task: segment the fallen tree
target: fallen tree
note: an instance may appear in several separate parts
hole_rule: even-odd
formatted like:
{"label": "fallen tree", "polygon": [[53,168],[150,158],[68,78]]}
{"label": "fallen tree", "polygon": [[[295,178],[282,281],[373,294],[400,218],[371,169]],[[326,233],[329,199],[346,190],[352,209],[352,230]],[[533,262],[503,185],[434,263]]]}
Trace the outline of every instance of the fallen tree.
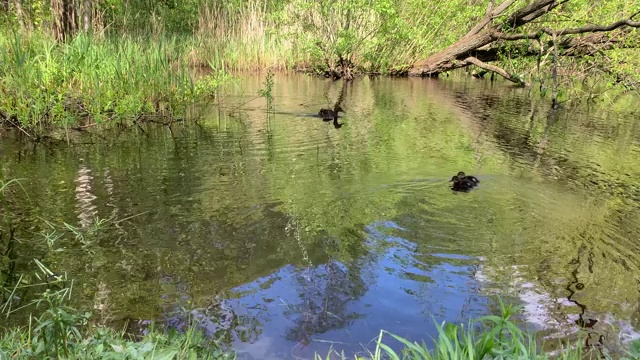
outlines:
{"label": "fallen tree", "polygon": [[[554,90],[556,87],[558,56],[587,56],[615,48],[628,47],[640,47],[637,42],[628,43],[625,38],[630,28],[640,28],[640,21],[634,21],[634,17],[638,15],[640,11],[635,12],[628,17],[607,25],[587,25],[582,27],[555,29],[544,27],[531,30],[534,25],[534,21],[552,12],[561,5],[571,0],[535,0],[505,16],[516,0],[506,0],[497,6],[491,1],[484,17],[461,38],[446,48],[416,63],[405,71],[411,76],[436,76],[444,72],[473,65],[482,69],[482,73],[491,72],[520,85],[528,85],[525,79],[519,77],[494,64],[489,63],[499,59],[499,54],[508,52],[513,56],[526,57],[537,56],[539,64],[541,58],[550,55],[553,60],[553,68]],[[527,31],[517,32],[527,25]],[[589,34],[585,36],[576,35]]]}

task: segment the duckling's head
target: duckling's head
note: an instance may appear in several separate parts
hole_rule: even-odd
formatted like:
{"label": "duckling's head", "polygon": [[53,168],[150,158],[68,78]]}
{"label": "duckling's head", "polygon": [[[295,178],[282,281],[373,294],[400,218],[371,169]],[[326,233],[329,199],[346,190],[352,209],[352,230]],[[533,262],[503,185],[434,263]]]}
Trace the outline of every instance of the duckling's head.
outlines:
{"label": "duckling's head", "polygon": [[461,179],[465,177],[466,175],[464,172],[460,171],[459,173],[458,171],[457,177],[459,177]]}
{"label": "duckling's head", "polygon": [[462,177],[458,176],[460,175],[457,175],[453,176],[449,182],[457,182],[461,181]]}

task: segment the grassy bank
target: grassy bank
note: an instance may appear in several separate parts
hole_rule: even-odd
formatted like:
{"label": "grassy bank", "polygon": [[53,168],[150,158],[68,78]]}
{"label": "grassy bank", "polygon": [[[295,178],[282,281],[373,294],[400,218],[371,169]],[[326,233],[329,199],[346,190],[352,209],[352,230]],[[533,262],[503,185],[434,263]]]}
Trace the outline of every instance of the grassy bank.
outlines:
{"label": "grassy bank", "polygon": [[[52,290],[51,286],[64,280],[58,279],[47,283],[49,287],[33,305],[37,305],[39,316],[31,315],[29,326],[9,329],[0,329],[0,359],[30,359],[43,358],[78,359],[235,359],[233,351],[224,349],[219,343],[204,336],[198,328],[198,324],[194,323],[184,332],[151,327],[143,337],[105,327],[92,326],[89,313],[83,313],[64,304],[71,295],[71,288]],[[438,334],[431,344],[413,342],[382,330],[373,349],[355,357],[333,350],[322,356],[316,353],[315,359],[401,359],[420,360],[443,359],[576,359],[601,358],[600,352],[581,349],[581,343],[563,346],[552,354],[542,352],[533,336],[521,330],[512,319],[515,308],[501,304],[501,314],[497,316],[486,316],[469,322],[468,326],[443,323],[437,327]],[[640,355],[638,344],[633,344],[627,359],[637,359]],[[2,308],[5,312],[8,308],[6,301]],[[401,350],[396,352],[392,347]]]}
{"label": "grassy bank", "polygon": [[[194,319],[189,319],[189,327],[182,331],[150,325],[143,334],[133,334],[96,324],[89,312],[71,307],[67,304],[72,298],[73,282],[63,275],[53,273],[38,260],[33,260],[39,269],[33,274],[20,276],[12,287],[6,286],[12,282],[4,278],[0,290],[0,314],[7,319],[19,312],[28,312],[28,325],[20,327],[0,327],[0,359],[38,359],[42,358],[79,359],[231,359],[236,356],[228,345],[205,336]],[[430,342],[413,342],[382,330],[371,349],[353,357],[332,349],[325,355],[316,354],[315,359],[400,359],[421,360],[444,359],[565,359],[570,360],[602,358],[602,353],[596,349],[582,349],[582,341],[571,344],[558,342],[551,347],[557,349],[552,353],[544,353],[534,335],[523,331],[515,319],[519,308],[498,300],[499,314],[486,316],[469,321],[467,326],[450,323],[437,324],[437,336]],[[640,341],[635,341],[626,355],[628,359],[640,359]],[[26,293],[35,289],[35,295],[29,301]]]}
{"label": "grassy bank", "polygon": [[[19,128],[30,137],[37,138],[53,129],[81,129],[102,124],[132,125],[143,118],[165,123],[197,116],[196,108],[211,99],[229,72],[271,68],[282,70],[301,69],[312,73],[328,75],[337,71],[374,74],[393,73],[450,45],[485,15],[489,1],[447,0],[368,0],[338,1],[272,0],[224,1],[201,0],[153,2],[139,0],[82,2],[77,2],[73,20],[57,10],[60,0],[27,2],[18,0],[0,11],[0,124]],[[568,89],[585,84],[592,85],[633,84],[637,81],[635,70],[640,64],[636,47],[629,45],[620,49],[583,58],[562,57],[558,72],[560,86]],[[558,14],[543,19],[541,26],[568,27],[594,23],[609,23],[624,17],[627,11],[623,0],[617,0],[595,5],[585,0],[575,0]],[[497,64],[508,72],[531,82],[548,84],[552,81],[548,58],[518,57],[515,49],[500,54]],[[619,33],[631,44],[638,40],[640,32]],[[193,79],[202,70],[210,74],[207,78]]]}
{"label": "grassy bank", "polygon": [[[132,340],[128,334],[107,328],[97,328],[85,333],[73,333],[63,334],[64,328],[53,329],[55,323],[40,329],[11,329],[0,338],[0,359],[41,359],[45,358],[68,359],[162,359],[166,360],[177,359],[234,359],[233,353],[221,350],[215,343],[205,337],[193,327],[184,333],[170,332],[154,329],[138,340]],[[74,331],[78,329],[73,328],[67,330]]]}
{"label": "grassy bank", "polygon": [[[3,279],[0,289],[0,314],[7,319],[16,313],[28,309],[28,325],[22,327],[0,328],[0,359],[41,359],[45,358],[68,359],[221,359],[234,358],[233,353],[223,349],[221,345],[214,340],[206,338],[194,323],[184,332],[150,327],[144,336],[132,334],[91,323],[91,314],[71,307],[67,304],[72,298],[73,282],[67,279],[65,275],[54,274],[39,261],[33,260],[39,267],[38,272],[20,277],[14,287],[7,287],[11,278]],[[40,291],[31,301],[23,298],[31,288]]]}
{"label": "grassy bank", "polygon": [[201,104],[211,98],[224,78],[224,74],[214,73],[197,81],[194,80],[187,62],[190,49],[177,38],[162,38],[150,44],[138,39],[128,38],[96,40],[89,36],[79,35],[67,43],[59,43],[44,34],[35,33],[28,36],[17,33],[1,33],[0,38],[0,114],[9,125],[18,126],[32,138],[45,133],[52,127],[63,129],[82,129],[101,124],[130,124],[146,115],[163,122],[189,117],[191,108],[195,104]]}

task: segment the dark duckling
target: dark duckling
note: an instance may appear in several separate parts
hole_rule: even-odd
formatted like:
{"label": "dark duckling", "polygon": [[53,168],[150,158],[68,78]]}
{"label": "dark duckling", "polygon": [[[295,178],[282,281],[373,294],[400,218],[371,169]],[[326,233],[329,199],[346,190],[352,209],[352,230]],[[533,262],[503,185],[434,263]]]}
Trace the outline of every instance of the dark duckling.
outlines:
{"label": "dark duckling", "polygon": [[344,112],[340,105],[335,105],[334,109],[333,110],[329,109],[322,109],[318,112],[318,116],[327,121],[334,120],[332,119],[338,118],[338,113],[340,112]]}
{"label": "dark duckling", "polygon": [[467,175],[463,172],[461,171],[456,175],[460,178],[471,181],[472,182],[476,185],[481,182],[477,179],[475,176],[469,175]]}
{"label": "dark duckling", "polygon": [[468,176],[463,172],[459,172],[457,175],[453,176],[450,182],[453,182],[451,189],[455,191],[461,191],[465,192],[475,187],[480,181],[476,177],[472,176]]}

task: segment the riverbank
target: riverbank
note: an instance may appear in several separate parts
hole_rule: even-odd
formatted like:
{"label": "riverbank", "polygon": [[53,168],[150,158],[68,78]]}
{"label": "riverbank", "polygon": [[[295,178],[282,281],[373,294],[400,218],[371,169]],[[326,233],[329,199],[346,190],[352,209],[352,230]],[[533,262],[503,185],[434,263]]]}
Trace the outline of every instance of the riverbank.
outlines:
{"label": "riverbank", "polygon": [[[236,4],[221,4],[199,0],[182,4],[148,6],[137,2],[127,5],[95,5],[93,18],[83,18],[84,32],[74,23],[62,34],[56,12],[43,5],[10,9],[0,15],[0,107],[0,126],[18,128],[27,136],[37,140],[55,130],[65,132],[99,126],[134,126],[144,120],[169,124],[176,121],[199,118],[198,108],[204,107],[216,97],[220,86],[236,71],[270,70],[275,71],[300,70],[321,76],[349,78],[358,74],[405,75],[412,64],[445,48],[465,35],[468,26],[484,16],[488,5],[484,2],[476,2],[470,6],[466,0],[427,2],[373,0],[348,4],[310,3],[295,0],[249,1]],[[571,98],[601,99],[617,89],[621,92],[637,91],[635,72],[640,60],[633,45],[613,49],[609,46],[606,53],[590,53],[586,56],[565,56],[550,62],[549,52],[519,57],[522,48],[501,51],[494,60],[498,67],[523,83],[530,84],[544,96],[551,96],[561,102]],[[600,21],[611,22],[627,16],[620,0],[606,5],[589,6],[578,3],[562,11],[574,18],[567,26],[577,26]],[[638,40],[638,31],[614,33],[609,39],[624,35],[628,44]],[[469,74],[479,78],[488,73],[485,68],[470,69]],[[555,17],[547,16],[540,26],[556,26]],[[331,18],[335,26],[323,26]],[[196,75],[203,72],[210,74],[204,77]],[[417,18],[421,26],[414,26]]]}
{"label": "riverbank", "polygon": [[82,130],[98,125],[111,126],[129,126],[144,120],[165,123],[187,119],[193,117],[192,106],[205,103],[214,96],[217,88],[225,79],[226,74],[215,72],[197,80],[193,78],[188,62],[188,48],[176,38],[162,39],[150,44],[138,39],[126,37],[115,40],[103,40],[97,41],[89,36],[79,35],[66,44],[60,44],[40,33],[25,37],[19,34],[4,33],[0,38],[1,60],[0,112],[5,126],[17,127],[29,137],[36,139],[56,128],[65,131]]}
{"label": "riverbank", "polygon": [[[91,325],[89,313],[80,311],[65,305],[64,299],[70,296],[70,289],[43,292],[41,301],[47,305],[37,318],[31,315],[29,327],[1,329],[0,342],[0,359],[28,359],[50,357],[62,359],[233,359],[237,356],[228,346],[205,335],[198,322],[191,319],[188,327],[182,331],[163,327],[148,327],[143,334],[133,334],[107,327]],[[559,358],[569,360],[591,358],[600,358],[597,349],[583,349],[581,343],[560,345],[557,351],[551,354],[542,352],[536,342],[534,335],[522,331],[512,319],[518,309],[500,302],[500,314],[496,316],[487,316],[470,321],[467,326],[444,323],[437,326],[438,334],[432,343],[411,341],[382,330],[372,347],[355,356],[347,356],[337,348],[331,350],[326,354],[316,354],[315,359],[329,358],[370,360],[391,359],[429,360],[434,359],[481,359],[499,357],[509,359],[542,359]],[[637,344],[633,344],[629,355],[633,358],[638,358]]]}

